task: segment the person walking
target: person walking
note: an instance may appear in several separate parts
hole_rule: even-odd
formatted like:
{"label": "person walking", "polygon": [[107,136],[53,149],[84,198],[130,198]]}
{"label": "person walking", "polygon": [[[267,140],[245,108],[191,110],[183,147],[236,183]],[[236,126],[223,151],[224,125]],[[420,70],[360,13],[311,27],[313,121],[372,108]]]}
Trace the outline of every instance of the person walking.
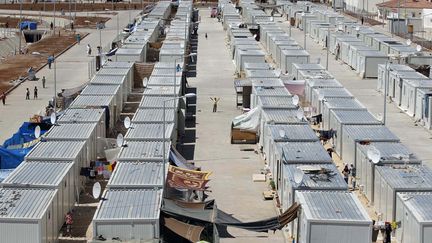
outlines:
{"label": "person walking", "polygon": [[71,31],[74,31],[74,22],[72,20],[70,26],[71,27]]}
{"label": "person walking", "polygon": [[34,99],[37,99],[38,97],[38,90],[36,86],[34,88]]}
{"label": "person walking", "polygon": [[6,102],[6,95],[4,91],[2,94],[2,102],[4,106]]}
{"label": "person walking", "polygon": [[44,77],[43,75],[42,82],[42,87],[45,88],[46,86],[45,87],[46,81],[45,75]]}
{"label": "person walking", "polygon": [[48,66],[50,70],[51,68],[51,66],[54,61],[54,59],[53,55],[50,55],[47,60]]}
{"label": "person walking", "polygon": [[210,97],[210,98],[213,102],[213,111],[212,111],[213,113],[217,112],[217,105],[220,100],[220,98],[214,97],[215,98]]}
{"label": "person walking", "polygon": [[337,42],[336,47],[335,54],[336,52],[335,57],[335,59],[338,60],[339,59],[340,51],[340,44],[338,43]]}
{"label": "person walking", "polygon": [[349,176],[350,172],[349,174],[349,169],[347,164],[345,164],[345,166],[342,172],[345,182],[348,184]]}
{"label": "person walking", "polygon": [[365,24],[364,23],[364,17],[362,15],[361,20],[361,25]]}
{"label": "person walking", "polygon": [[76,40],[78,44],[80,44],[81,36],[79,33],[76,35]]}
{"label": "person walking", "polygon": [[52,21],[50,24],[50,30],[53,30],[54,25]]}
{"label": "person walking", "polygon": [[87,44],[87,55],[90,56],[92,51],[91,48],[90,44]]}
{"label": "person walking", "polygon": [[207,33],[205,33],[205,37],[207,40],[208,36]]}
{"label": "person walking", "polygon": [[350,164],[350,170],[351,178],[351,182],[353,190],[355,190],[356,184],[356,169],[353,164]]}
{"label": "person walking", "polygon": [[72,213],[70,211],[66,214],[65,218],[66,226],[66,231],[69,236],[72,237],[72,228],[73,220]]}
{"label": "person walking", "polygon": [[30,92],[28,88],[26,88],[26,100],[30,100]]}

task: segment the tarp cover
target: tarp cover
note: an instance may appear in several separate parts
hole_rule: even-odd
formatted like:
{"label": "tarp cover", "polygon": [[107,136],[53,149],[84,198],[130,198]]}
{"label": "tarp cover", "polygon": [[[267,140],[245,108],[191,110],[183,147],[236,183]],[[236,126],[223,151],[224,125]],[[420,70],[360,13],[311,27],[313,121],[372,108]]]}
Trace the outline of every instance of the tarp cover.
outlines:
{"label": "tarp cover", "polygon": [[19,147],[14,146],[13,148],[17,148],[22,147],[21,145],[28,142],[30,142],[36,139],[34,134],[35,128],[39,125],[41,129],[41,133],[39,134],[43,135],[46,131],[50,129],[51,125],[44,123],[36,123],[24,122],[15,134],[12,135],[12,137],[6,140],[3,145],[4,148],[8,148],[11,146],[16,145],[20,145]]}
{"label": "tarp cover", "polygon": [[248,112],[239,116],[235,117],[232,122],[232,126],[237,129],[249,131],[257,132],[260,124],[261,111],[261,107],[257,107],[255,108],[254,108]]}
{"label": "tarp cover", "polygon": [[191,163],[186,160],[172,145],[171,147],[169,157],[172,162],[177,166],[181,168],[183,168],[191,170],[196,170],[197,168]]}
{"label": "tarp cover", "polygon": [[304,95],[305,87],[305,80],[284,80],[284,84],[288,91],[293,95],[297,95],[301,97],[305,96]]}
{"label": "tarp cover", "polygon": [[32,149],[32,147],[17,149],[6,149],[0,146],[0,169],[13,169],[17,167],[24,159],[25,155]]}

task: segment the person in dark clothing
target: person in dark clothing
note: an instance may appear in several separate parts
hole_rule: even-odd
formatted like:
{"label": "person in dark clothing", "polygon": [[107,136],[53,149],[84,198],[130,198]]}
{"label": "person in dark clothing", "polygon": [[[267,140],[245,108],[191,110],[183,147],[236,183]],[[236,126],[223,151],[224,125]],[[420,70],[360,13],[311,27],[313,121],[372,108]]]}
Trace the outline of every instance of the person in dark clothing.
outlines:
{"label": "person in dark clothing", "polygon": [[364,22],[364,17],[362,15],[361,19],[361,23],[363,26]]}
{"label": "person in dark clothing", "polygon": [[207,40],[208,36],[207,33],[205,33],[205,37]]}
{"label": "person in dark clothing", "polygon": [[349,176],[350,172],[347,164],[345,164],[345,166],[342,172],[345,182],[348,184]]}
{"label": "person in dark clothing", "polygon": [[210,97],[210,98],[213,102],[213,113],[217,112],[217,105],[220,99],[221,98],[213,97],[215,98]]}
{"label": "person in dark clothing", "polygon": [[50,24],[50,29],[53,30],[54,25],[52,21]]}
{"label": "person in dark clothing", "polygon": [[332,153],[335,151],[331,148],[329,148],[326,150],[330,157],[331,159],[332,157]]}
{"label": "person in dark clothing", "polygon": [[6,95],[3,91],[2,96],[2,101],[3,105],[5,105],[6,99]]}
{"label": "person in dark clothing", "polygon": [[30,92],[28,88],[26,88],[26,100],[30,100]]}
{"label": "person in dark clothing", "polygon": [[38,90],[36,86],[34,88],[34,99],[37,99],[38,97]]}
{"label": "person in dark clothing", "polygon": [[391,233],[392,231],[391,224],[387,223],[385,225],[384,232],[384,236],[383,243],[391,243]]}

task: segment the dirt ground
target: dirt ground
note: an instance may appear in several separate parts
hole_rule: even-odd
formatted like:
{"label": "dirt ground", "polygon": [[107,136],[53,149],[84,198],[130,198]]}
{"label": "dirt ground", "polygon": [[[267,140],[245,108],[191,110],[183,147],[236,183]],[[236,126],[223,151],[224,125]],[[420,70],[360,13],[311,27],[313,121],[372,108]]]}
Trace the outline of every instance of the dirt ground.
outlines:
{"label": "dirt ground", "polygon": [[[0,16],[0,26],[4,27],[6,24],[7,23],[10,29],[11,28],[18,27],[18,23],[20,22],[20,19],[18,18],[7,16]],[[24,17],[23,17],[22,21],[31,21],[38,22],[37,20]]]}
{"label": "dirt ground", "polygon": [[[150,3],[143,2],[143,4],[139,3],[121,3],[115,2],[114,4],[110,3],[76,3],[76,12],[89,11],[94,11],[117,10],[121,10],[132,9],[141,9]],[[23,3],[23,10],[48,11],[53,11],[54,7],[54,3],[50,3]],[[14,4],[0,4],[0,9],[8,9],[19,10],[21,5],[16,3]],[[64,11],[69,11],[69,3],[56,3],[56,10],[60,12],[63,8]],[[75,5],[73,2],[71,5],[71,11],[75,11]],[[114,9],[111,8],[114,6]]]}
{"label": "dirt ground", "polygon": [[[36,70],[43,66],[47,61],[47,56],[54,54],[56,55],[60,53],[69,46],[75,43],[75,36],[69,32],[62,31],[60,36],[57,34],[53,36],[49,36],[36,43],[29,45],[27,54],[6,57],[0,64],[0,92],[6,91],[14,85],[11,81],[17,80],[20,76],[23,77],[27,75],[27,71],[31,66]],[[31,52],[38,52],[42,55],[32,55]],[[85,37],[88,33],[81,33],[81,37]]]}
{"label": "dirt ground", "polygon": [[96,24],[100,22],[104,22],[103,23],[107,22],[110,18],[106,17],[89,17],[77,16],[74,21],[74,28],[96,28]]}

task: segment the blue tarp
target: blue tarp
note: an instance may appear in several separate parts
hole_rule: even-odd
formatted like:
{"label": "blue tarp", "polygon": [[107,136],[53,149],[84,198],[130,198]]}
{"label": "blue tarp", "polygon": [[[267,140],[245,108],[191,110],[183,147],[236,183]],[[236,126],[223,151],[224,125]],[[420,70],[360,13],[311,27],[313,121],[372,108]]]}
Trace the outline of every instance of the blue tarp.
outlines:
{"label": "blue tarp", "polygon": [[36,30],[37,28],[37,24],[36,22],[28,21],[24,21],[20,23],[20,30],[28,29],[32,30]]}
{"label": "blue tarp", "polygon": [[17,149],[6,149],[2,147],[0,147],[0,168],[3,169],[13,169],[17,167],[24,159],[25,155],[32,149],[32,147]]}
{"label": "blue tarp", "polygon": [[22,144],[35,140],[34,132],[35,128],[39,125],[41,129],[41,135],[45,133],[50,127],[50,125],[46,123],[36,123],[24,122],[19,129],[17,133],[16,133],[10,138],[5,141],[3,145],[4,148],[8,148],[9,146]]}

